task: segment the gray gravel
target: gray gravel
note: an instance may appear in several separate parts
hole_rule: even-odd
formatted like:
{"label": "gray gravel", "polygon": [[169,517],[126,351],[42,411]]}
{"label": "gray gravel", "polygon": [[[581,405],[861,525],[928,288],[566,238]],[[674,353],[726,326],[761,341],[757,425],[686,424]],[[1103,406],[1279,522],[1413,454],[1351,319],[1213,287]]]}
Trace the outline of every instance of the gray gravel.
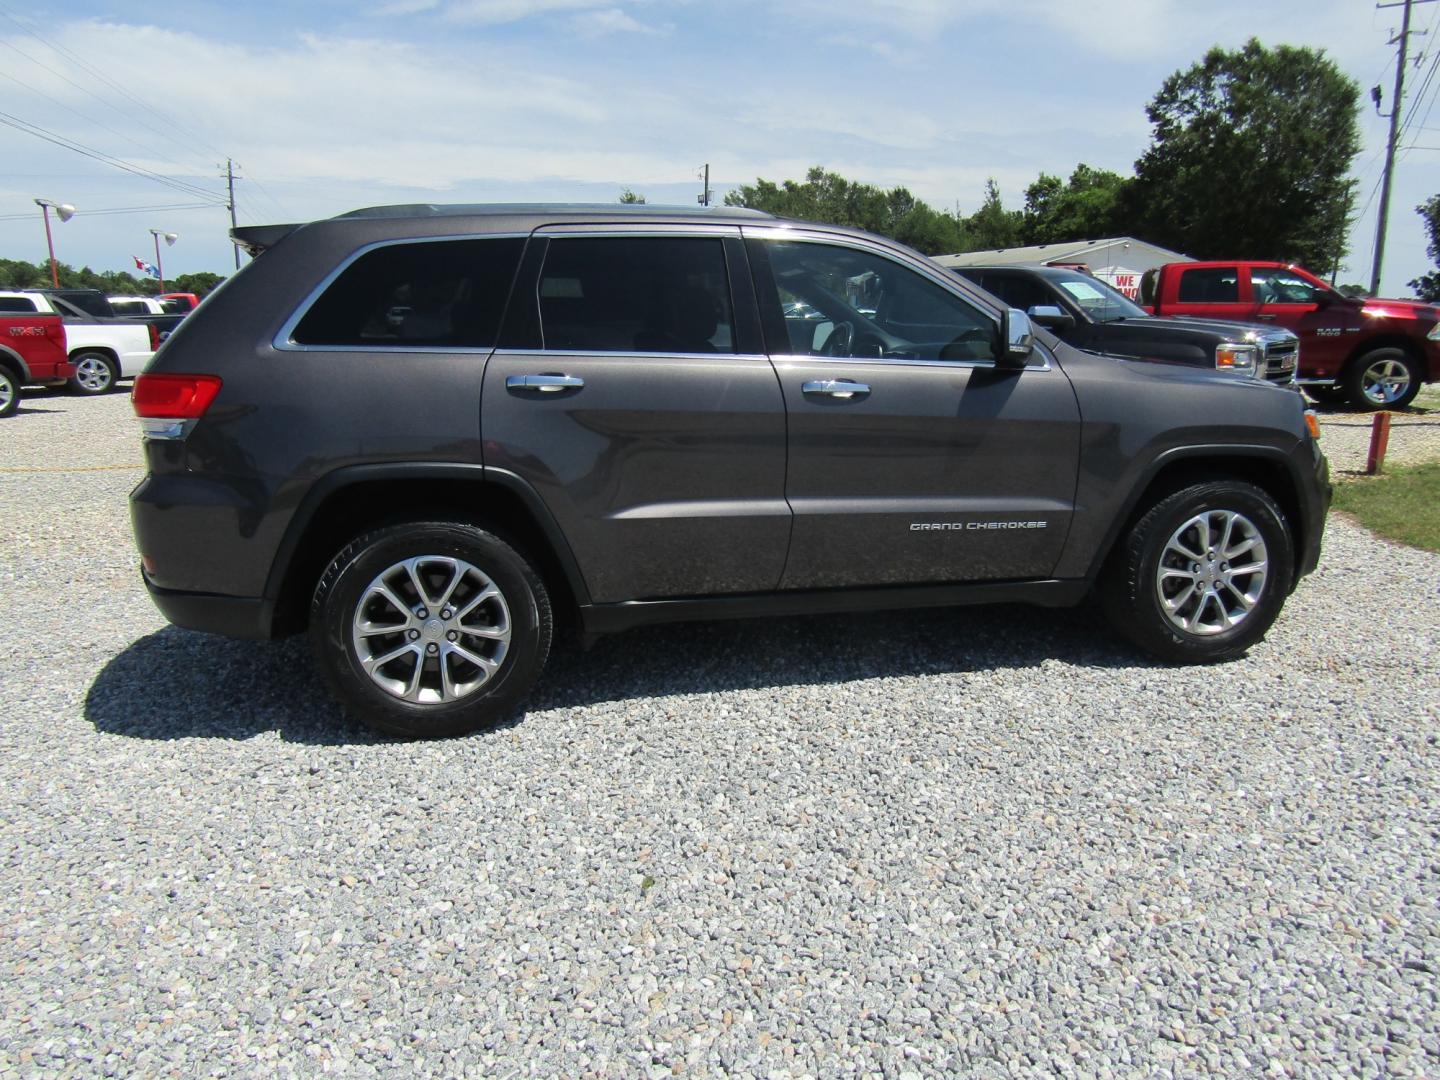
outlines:
{"label": "gray gravel", "polygon": [[[1391,431],[1385,460],[1386,466],[1411,465],[1422,462],[1440,460],[1440,384],[1432,384],[1422,389],[1409,409],[1391,414]],[[1373,414],[1355,412],[1347,408],[1318,405],[1316,409],[1322,426],[1322,444],[1330,461],[1335,480],[1343,482],[1364,474],[1374,419]]]}
{"label": "gray gravel", "polygon": [[1342,521],[1332,522],[1322,570],[1300,587],[1269,639],[1246,660],[1205,670],[1152,666],[1102,632],[1088,614],[1006,609],[769,621],[631,632],[585,654],[563,647],[521,722],[472,739],[418,746],[375,741],[345,721],[318,686],[303,643],[236,643],[166,628],[139,588],[123,504],[140,454],[124,397],[83,401],[41,397],[0,428],[6,467],[98,470],[0,473],[0,586],[8,600],[0,637],[0,1014],[0,1074],[668,1075],[730,1071],[746,1075],[1435,1075],[1440,1072],[1440,557],[1387,544]]}

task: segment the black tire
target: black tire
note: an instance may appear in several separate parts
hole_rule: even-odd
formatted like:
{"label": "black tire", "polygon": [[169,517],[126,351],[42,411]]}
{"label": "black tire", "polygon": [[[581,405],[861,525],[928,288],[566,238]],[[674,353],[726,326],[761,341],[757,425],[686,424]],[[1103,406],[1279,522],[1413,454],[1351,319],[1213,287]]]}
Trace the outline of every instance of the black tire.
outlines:
{"label": "black tire", "polygon": [[[312,646],[330,687],[350,713],[379,733],[411,739],[440,738],[466,734],[502,722],[531,690],[544,667],[554,630],[547,590],[530,560],[505,541],[480,527],[452,522],[429,521],[387,526],[359,536],[338,553],[320,579],[313,596],[310,621]],[[461,599],[454,606],[420,616],[413,580],[396,570],[406,559],[435,558],[418,569],[433,602],[444,589],[442,559],[456,559],[471,568],[453,594]],[[509,638],[505,645],[464,634],[461,609],[478,595],[485,580],[499,590],[500,600],[481,601],[476,611],[497,626],[508,625]],[[374,668],[382,681],[405,682],[419,693],[408,701],[370,676],[363,665],[360,648],[386,656],[392,647],[415,650]],[[374,630],[358,645],[356,619],[363,613],[371,626],[389,626],[395,618],[414,619],[415,628],[388,637]],[[371,590],[379,575],[393,570],[401,576],[385,580],[394,595],[412,608],[396,616],[396,606]],[[441,667],[450,680],[473,679],[476,688],[446,701],[449,688],[442,681]],[[461,649],[499,664],[492,674],[481,680],[482,668],[459,657]],[[418,662],[421,649],[437,654]]]}
{"label": "black tire", "polygon": [[[1422,373],[1419,363],[1403,349],[1395,347],[1372,349],[1347,365],[1342,381],[1348,401],[1359,410],[1369,411],[1404,409],[1415,398],[1422,384]],[[1399,392],[1392,398],[1386,390],[1377,387],[1375,377],[1384,373],[1393,378],[1403,378],[1407,380],[1403,388],[1395,387]]]}
{"label": "black tire", "polygon": [[118,366],[108,354],[95,350],[84,350],[71,355],[70,359],[77,369],[76,374],[69,379],[67,385],[71,392],[84,396],[96,396],[108,393],[115,389],[119,376]]}
{"label": "black tire", "polygon": [[7,367],[0,365],[0,418],[8,417],[16,413],[19,407],[21,388],[19,378]]}
{"label": "black tire", "polygon": [[[1100,581],[1100,597],[1110,623],[1119,633],[1143,649],[1164,660],[1182,663],[1209,663],[1238,657],[1263,637],[1278,615],[1293,583],[1294,552],[1291,531],[1282,511],[1267,493],[1251,484],[1221,479],[1189,486],[1156,502],[1123,535]],[[1178,626],[1162,606],[1162,589],[1173,589],[1170,600],[1180,597],[1192,568],[1182,566],[1163,586],[1158,582],[1163,556],[1171,567],[1176,556],[1166,554],[1171,540],[1183,526],[1202,515],[1218,527],[1224,514],[1240,515],[1264,543],[1264,578],[1243,574],[1244,565],[1253,565],[1256,555],[1236,552],[1236,588],[1216,584],[1232,564],[1213,556],[1200,564],[1200,584],[1208,573],[1214,601],[1197,591],[1197,632]],[[1228,624],[1224,606],[1241,611],[1240,593],[1254,589],[1253,606],[1228,628],[1205,633],[1204,622]],[[1197,532],[1179,534],[1186,547],[1193,548]],[[1184,616],[1193,609],[1183,604],[1176,617]],[[1232,540],[1231,552],[1242,545]],[[1203,558],[1211,552],[1197,552]]]}
{"label": "black tire", "polygon": [[1348,394],[1343,386],[1333,385],[1326,386],[1314,385],[1307,385],[1302,388],[1306,395],[1316,402],[1322,404],[1332,406],[1345,405],[1349,400]]}

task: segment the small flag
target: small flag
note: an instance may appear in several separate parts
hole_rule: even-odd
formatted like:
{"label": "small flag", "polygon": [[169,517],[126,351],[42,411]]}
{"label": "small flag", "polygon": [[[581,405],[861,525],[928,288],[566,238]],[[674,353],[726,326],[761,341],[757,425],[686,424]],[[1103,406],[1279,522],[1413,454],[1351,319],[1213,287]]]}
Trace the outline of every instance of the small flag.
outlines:
{"label": "small flag", "polygon": [[158,279],[160,275],[159,269],[153,265],[148,263],[137,257],[132,256],[136,269]]}

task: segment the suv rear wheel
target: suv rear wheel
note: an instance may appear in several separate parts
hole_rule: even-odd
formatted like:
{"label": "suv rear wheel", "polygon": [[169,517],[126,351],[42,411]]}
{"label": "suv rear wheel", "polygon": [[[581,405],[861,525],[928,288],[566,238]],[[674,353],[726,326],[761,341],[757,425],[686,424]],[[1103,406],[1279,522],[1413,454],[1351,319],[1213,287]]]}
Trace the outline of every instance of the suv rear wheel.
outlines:
{"label": "suv rear wheel", "polygon": [[1187,487],[1155,503],[1122,539],[1101,582],[1102,599],[1114,629],[1142,648],[1165,660],[1187,663],[1218,661],[1237,657],[1262,638],[1280,612],[1294,573],[1293,539],[1282,512],[1266,491],[1237,481],[1213,481]]}
{"label": "suv rear wheel", "polygon": [[464,734],[498,723],[530,691],[544,666],[552,637],[552,616],[545,586],[529,560],[499,537],[475,526],[446,522],[422,522],[384,527],[358,537],[337,554],[319,581],[312,601],[311,634],[316,656],[333,689],[351,713],[382,734],[411,738],[438,738]]}

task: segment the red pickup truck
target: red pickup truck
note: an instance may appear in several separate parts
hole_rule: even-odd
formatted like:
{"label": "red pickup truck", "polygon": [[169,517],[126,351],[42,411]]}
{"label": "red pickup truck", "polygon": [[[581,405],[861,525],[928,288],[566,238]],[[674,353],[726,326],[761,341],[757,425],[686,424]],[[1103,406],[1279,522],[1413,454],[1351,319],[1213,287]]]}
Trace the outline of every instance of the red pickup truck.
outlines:
{"label": "red pickup truck", "polygon": [[1350,299],[1300,267],[1281,262],[1237,261],[1171,263],[1147,272],[1141,283],[1142,303],[1156,315],[1186,315],[1221,319],[1272,322],[1293,331],[1300,337],[1300,355],[1296,382],[1319,401],[1345,401],[1366,410],[1402,408],[1412,400],[1424,382],[1440,380],[1440,308],[1414,300]]}
{"label": "red pickup truck", "polygon": [[18,410],[21,385],[62,384],[75,374],[75,369],[68,357],[65,325],[58,315],[33,312],[7,312],[0,308],[0,417],[10,416]]}

